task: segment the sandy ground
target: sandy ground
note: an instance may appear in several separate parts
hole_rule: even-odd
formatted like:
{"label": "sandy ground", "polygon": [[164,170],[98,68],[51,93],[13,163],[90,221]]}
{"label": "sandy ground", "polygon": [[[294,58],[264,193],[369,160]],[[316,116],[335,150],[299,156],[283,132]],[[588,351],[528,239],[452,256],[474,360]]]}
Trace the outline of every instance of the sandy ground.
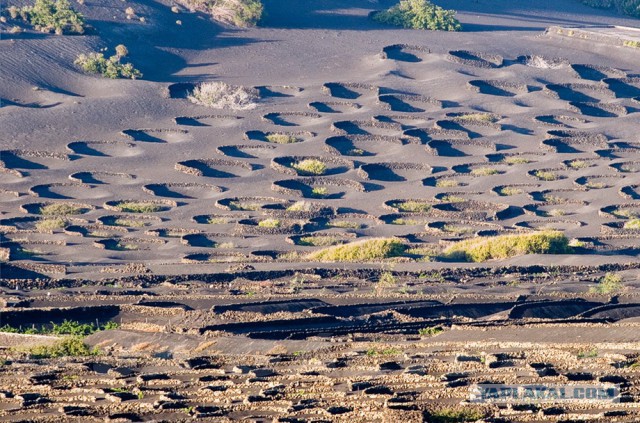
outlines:
{"label": "sandy ground", "polygon": [[[268,14],[263,27],[241,30],[217,25],[201,14],[171,12],[169,2],[88,1],[78,7],[95,30],[84,36],[51,36],[30,32],[3,35],[0,41],[0,253],[9,260],[0,264],[2,324],[27,327],[70,318],[81,321],[116,321],[120,328],[91,335],[86,341],[104,351],[99,357],[28,360],[10,347],[32,345],[34,336],[3,335],[0,374],[0,419],[10,421],[234,420],[273,421],[427,421],[441,408],[477,410],[488,421],[637,420],[638,242],[640,231],[624,225],[640,213],[638,116],[640,85],[637,50],[566,36],[574,25],[636,25],[637,21],[570,1],[443,0],[441,5],[458,10],[465,32],[441,33],[394,29],[370,22],[368,12],[390,6],[392,1],[264,1]],[[341,243],[371,237],[400,236],[414,248],[438,248],[472,236],[530,232],[546,228],[560,229],[582,246],[572,255],[528,255],[484,264],[428,262],[413,259],[375,263],[315,263],[302,258],[319,247],[302,245],[301,238],[329,235]],[[619,404],[544,405],[527,408],[465,405],[470,385],[486,381],[501,383],[622,383],[624,400]],[[190,84],[215,80],[258,88],[263,98],[253,111],[219,111],[196,106],[183,97]],[[136,81],[108,80],[81,74],[71,63],[78,54],[124,43],[145,78]],[[38,229],[40,207],[52,203],[72,203],[84,209],[53,230]],[[314,179],[297,174],[291,163],[315,156],[329,164],[328,174]],[[120,212],[113,206],[126,199],[160,204],[162,211],[142,215]],[[598,280],[612,270],[624,281],[620,295],[594,292]],[[265,142],[265,133],[294,134],[302,141],[291,145]],[[314,212],[299,214],[286,209],[299,200],[314,203]],[[403,201],[418,201],[432,206],[420,212],[402,211]],[[281,220],[275,231],[257,225],[267,217]],[[440,326],[445,332],[430,338],[423,329]],[[565,34],[544,33],[551,26],[569,28]],[[327,187],[325,199],[312,196],[316,187]],[[132,6],[135,19],[127,19],[123,9]]]}

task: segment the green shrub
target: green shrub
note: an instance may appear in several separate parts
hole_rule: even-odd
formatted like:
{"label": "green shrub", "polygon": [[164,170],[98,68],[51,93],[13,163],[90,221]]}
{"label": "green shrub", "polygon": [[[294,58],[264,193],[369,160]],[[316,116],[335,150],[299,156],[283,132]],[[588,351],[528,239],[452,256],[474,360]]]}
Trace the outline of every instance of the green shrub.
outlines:
{"label": "green shrub", "polygon": [[210,217],[207,219],[207,223],[209,224],[216,225],[227,224],[231,222],[231,219],[223,217]]}
{"label": "green shrub", "polygon": [[523,164],[527,164],[531,162],[531,160],[527,158],[523,157],[515,156],[511,156],[513,157],[508,157],[503,160],[504,163],[511,165]]}
{"label": "green shrub", "polygon": [[406,249],[406,245],[399,239],[395,238],[379,238],[353,242],[342,245],[330,247],[315,252],[308,255],[308,259],[323,262],[354,262],[380,260],[392,257],[401,256]]}
{"label": "green shrub", "polygon": [[371,348],[366,351],[366,355],[372,357],[380,355],[385,356],[389,356],[398,355],[402,354],[402,351],[396,348],[387,348],[381,349],[375,348]]}
{"label": "green shrub", "polygon": [[68,34],[80,34],[84,33],[85,27],[82,15],[73,10],[68,0],[36,0],[34,6],[26,6],[21,9],[13,8],[9,10],[10,17],[14,19],[20,16],[37,30],[45,33]]}
{"label": "green shrub", "polygon": [[[611,212],[612,215],[618,218],[626,218],[631,219],[631,221],[635,220],[640,218],[640,212],[634,209],[624,208],[617,208],[612,211]],[[631,225],[633,225],[632,222]]]}
{"label": "green shrub", "polygon": [[400,0],[400,3],[385,11],[378,12],[373,15],[373,20],[382,23],[406,28],[451,31],[457,31],[461,29],[461,25],[455,18],[456,11],[450,10],[446,10],[434,4],[427,0]]}
{"label": "green shrub", "polygon": [[82,338],[77,336],[72,336],[63,339],[51,345],[38,345],[28,348],[26,351],[30,358],[35,359],[39,359],[63,357],[89,356],[97,354],[97,350],[91,348],[84,343]]}
{"label": "green shrub", "polygon": [[328,188],[324,187],[313,187],[311,191],[311,195],[312,197],[321,198],[325,197],[329,194]]}
{"label": "green shrub", "polygon": [[311,203],[304,201],[297,201],[297,202],[289,206],[286,210],[292,212],[308,212],[312,210],[312,203]]}
{"label": "green shrub", "polygon": [[423,222],[418,220],[412,219],[397,218],[392,221],[391,220],[391,224],[396,225],[407,225],[409,226],[414,225],[418,225],[423,224]]}
{"label": "green shrub", "polygon": [[494,123],[501,119],[497,116],[490,113],[485,113],[480,112],[474,113],[462,114],[453,118],[454,121],[466,122],[479,122]]}
{"label": "green shrub", "polygon": [[443,328],[439,327],[428,327],[420,329],[419,329],[418,333],[422,336],[429,337],[435,336],[443,332],[444,330]]}
{"label": "green shrub", "polygon": [[301,140],[297,137],[292,135],[280,133],[273,133],[265,135],[266,140],[271,143],[284,144],[289,144],[298,142]]}
{"label": "green shrub", "polygon": [[537,233],[516,235],[505,235],[490,237],[481,237],[464,240],[453,244],[444,251],[443,258],[453,260],[460,260],[472,262],[482,262],[493,259],[504,259],[520,255],[531,254],[565,254],[571,252],[568,238],[559,231],[545,231]]}
{"label": "green shrub", "polygon": [[634,218],[624,223],[624,229],[628,229],[635,230],[640,229],[640,219],[636,218]]}
{"label": "green shrub", "polygon": [[465,198],[458,196],[450,194],[444,194],[438,198],[440,202],[447,203],[457,203],[466,202]]}
{"label": "green shrub", "polygon": [[554,181],[558,179],[559,178],[557,174],[551,171],[548,171],[538,170],[534,172],[534,176],[538,178],[539,180],[544,181]]}
{"label": "green shrub", "polygon": [[63,203],[53,203],[40,207],[39,212],[41,215],[54,216],[60,216],[81,214],[86,212],[88,208],[78,205]]}
{"label": "green shrub", "polygon": [[245,27],[256,26],[262,17],[263,13],[263,4],[258,0],[237,0],[233,1],[227,0],[222,2],[230,6],[234,12],[234,23],[238,26]]}
{"label": "green shrub", "polygon": [[356,222],[344,221],[332,221],[327,224],[328,227],[336,228],[351,229],[357,230],[355,229],[360,229],[364,228],[364,225]]}
{"label": "green shrub", "polygon": [[435,185],[436,187],[445,188],[457,187],[460,186],[460,182],[457,181],[453,179],[441,179],[437,181]]}
{"label": "green shrub", "polygon": [[473,227],[460,225],[451,224],[447,224],[442,227],[442,231],[449,233],[452,233],[458,235],[470,234],[474,232],[475,230]]}
{"label": "green shrub", "polygon": [[331,246],[342,243],[342,239],[338,237],[334,236],[323,236],[319,235],[317,236],[307,236],[299,238],[298,244],[304,246],[311,246],[324,247]]}
{"label": "green shrub", "polygon": [[427,212],[431,209],[432,205],[426,202],[422,201],[411,200],[402,201],[393,203],[391,205],[401,212],[412,213],[423,213]]}
{"label": "green shrub", "polygon": [[584,160],[576,159],[572,160],[567,163],[570,168],[577,170],[582,169],[590,167],[590,163]]}
{"label": "green shrub", "polygon": [[36,229],[42,231],[50,231],[63,228],[67,225],[67,220],[61,217],[53,217],[38,221],[35,225]]}
{"label": "green shrub", "polygon": [[498,174],[502,173],[500,171],[494,168],[490,167],[482,167],[475,169],[471,170],[471,175],[476,176],[489,176]]}
{"label": "green shrub", "polygon": [[106,59],[104,54],[95,52],[87,55],[81,54],[77,57],[74,63],[82,69],[85,73],[102,75],[104,77],[112,79],[123,78],[137,79],[142,77],[142,73],[138,70],[130,63],[120,63],[123,57],[122,53],[127,48],[120,44],[116,49],[116,54]]}
{"label": "green shrub", "polygon": [[607,273],[598,281],[598,285],[590,289],[590,293],[603,294],[614,294],[622,290],[623,286],[623,282],[622,278],[618,275],[614,273]]}
{"label": "green shrub", "polygon": [[160,211],[164,208],[162,206],[154,203],[144,202],[134,202],[130,201],[128,202],[123,202],[116,205],[119,210],[123,212],[136,213],[151,213]]}
{"label": "green shrub", "polygon": [[315,159],[306,159],[299,162],[292,164],[292,168],[298,171],[299,175],[323,175],[327,169],[327,165],[323,162],[319,160]]}
{"label": "green shrub", "polygon": [[120,326],[116,322],[110,321],[102,325],[97,325],[93,323],[81,323],[77,321],[64,320],[62,323],[58,324],[52,322],[48,325],[38,327],[34,326],[26,328],[19,327],[15,327],[7,325],[0,327],[0,332],[18,333],[27,334],[56,335],[87,336],[99,331],[104,330],[116,329]]}
{"label": "green shrub", "polygon": [[143,221],[145,220],[140,220],[121,218],[117,218],[113,223],[113,225],[117,226],[132,227],[136,227],[138,228],[143,227],[151,223],[147,222]]}
{"label": "green shrub", "polygon": [[496,191],[500,196],[509,196],[522,194],[524,192],[521,188],[514,187],[504,186],[506,187],[502,187]]}
{"label": "green shrub", "polygon": [[581,359],[588,358],[594,358],[598,357],[599,353],[598,348],[594,348],[590,350],[582,350],[577,353],[577,358]]}
{"label": "green shrub", "polygon": [[258,222],[258,226],[260,227],[267,228],[277,228],[281,227],[281,221],[277,219],[269,218]]}
{"label": "green shrub", "polygon": [[263,4],[258,0],[177,0],[182,4],[191,9],[199,10],[211,14],[214,19],[241,27],[247,27],[256,26],[259,22],[263,15]]}
{"label": "green shrub", "polygon": [[245,202],[239,201],[230,201],[228,205],[231,210],[238,211],[256,211],[261,209],[262,205],[258,203]]}

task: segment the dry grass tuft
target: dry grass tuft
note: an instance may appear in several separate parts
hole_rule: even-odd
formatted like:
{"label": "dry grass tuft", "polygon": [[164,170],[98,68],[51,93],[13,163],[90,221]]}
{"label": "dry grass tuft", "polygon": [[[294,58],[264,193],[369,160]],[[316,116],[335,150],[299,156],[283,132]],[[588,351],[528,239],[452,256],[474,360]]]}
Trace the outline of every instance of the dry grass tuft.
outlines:
{"label": "dry grass tuft", "polygon": [[217,109],[248,110],[256,107],[259,96],[258,91],[252,88],[230,85],[223,82],[204,82],[197,85],[188,97],[191,102],[204,106]]}

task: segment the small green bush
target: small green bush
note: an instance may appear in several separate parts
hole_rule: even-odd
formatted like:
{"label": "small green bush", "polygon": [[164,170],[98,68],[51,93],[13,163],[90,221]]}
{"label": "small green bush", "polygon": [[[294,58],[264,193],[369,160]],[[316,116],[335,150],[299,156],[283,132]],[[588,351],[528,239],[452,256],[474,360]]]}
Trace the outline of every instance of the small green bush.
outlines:
{"label": "small green bush", "polygon": [[328,227],[336,228],[351,229],[357,230],[355,229],[360,229],[364,228],[364,225],[356,222],[344,221],[332,221],[327,224]]}
{"label": "small green bush", "polygon": [[25,328],[6,325],[0,327],[0,332],[48,335],[62,335],[83,336],[87,336],[99,331],[119,328],[119,326],[116,322],[110,321],[102,325],[97,325],[93,323],[81,323],[77,321],[64,320],[62,323],[58,324],[52,322],[48,325],[39,327],[35,326]]}
{"label": "small green bush", "polygon": [[548,171],[538,170],[534,172],[534,176],[538,178],[539,180],[544,181],[554,181],[558,179],[559,178],[557,174],[551,171]]}
{"label": "small green bush", "polygon": [[473,227],[461,225],[449,224],[447,224],[442,227],[442,231],[458,235],[470,234],[474,232],[475,230]]}
{"label": "small green bush", "polygon": [[63,339],[51,345],[38,345],[28,348],[26,351],[30,358],[35,359],[41,359],[63,357],[71,357],[97,355],[97,349],[92,349],[84,343],[82,337],[72,336]]}
{"label": "small green bush", "polygon": [[327,165],[323,162],[319,160],[315,159],[306,159],[296,163],[294,163],[291,165],[298,173],[298,174],[306,176],[307,175],[323,175],[327,169]]}
{"label": "small green bush", "polygon": [[212,15],[214,19],[229,23],[241,27],[249,27],[256,26],[259,22],[263,15],[263,4],[258,0],[177,0],[188,8],[202,11]]}
{"label": "small green bush", "polygon": [[638,210],[627,208],[617,208],[612,211],[611,212],[612,215],[618,218],[626,218],[630,219],[631,222],[636,219],[640,219],[640,213]]}
{"label": "small green bush", "polygon": [[456,187],[460,186],[460,182],[457,181],[453,179],[441,179],[436,182],[435,186],[441,188],[447,188]]}
{"label": "small green bush", "polygon": [[144,220],[140,220],[121,218],[117,218],[113,223],[113,225],[117,226],[130,227],[134,227],[138,228],[143,227],[149,224],[149,222],[145,222]]}
{"label": "small green bush", "polygon": [[431,209],[432,205],[428,202],[413,200],[408,200],[404,201],[397,202],[392,204],[393,207],[397,208],[397,210],[401,212],[412,213],[423,213],[427,212]]}
{"label": "small green bush", "polygon": [[445,330],[441,327],[424,327],[426,328],[419,329],[418,333],[422,336],[429,337],[435,336],[443,332]]}
{"label": "small green bush", "polygon": [[501,119],[500,118],[490,113],[486,113],[479,112],[475,113],[462,114],[456,117],[452,120],[463,122],[467,121],[468,122],[479,122],[494,123]]}
{"label": "small green bush", "polygon": [[546,231],[537,233],[517,235],[505,235],[490,237],[479,237],[460,241],[445,249],[442,258],[447,259],[474,262],[482,262],[494,259],[504,259],[520,255],[533,254],[565,254],[571,252],[568,238],[562,233],[558,231]]}
{"label": "small green bush", "polygon": [[10,17],[14,19],[20,16],[25,21],[34,26],[36,30],[46,33],[67,34],[80,34],[84,33],[85,27],[83,16],[71,8],[69,0],[36,0],[34,6],[26,6],[20,9],[14,7],[9,10]]}
{"label": "small green bush", "polygon": [[37,230],[44,231],[50,231],[63,228],[67,225],[67,220],[61,217],[53,217],[38,221],[35,226]]}
{"label": "small green bush", "polygon": [[500,196],[509,196],[522,194],[524,191],[521,189],[516,187],[512,187],[506,186],[507,187],[502,187],[496,191]]}
{"label": "small green bush", "polygon": [[39,212],[41,215],[52,216],[60,216],[81,214],[86,212],[86,208],[78,205],[63,203],[53,203],[40,207]]}
{"label": "small green bush", "polygon": [[353,242],[342,245],[330,247],[317,251],[308,255],[309,260],[324,262],[355,262],[380,260],[392,257],[402,256],[407,247],[400,239],[394,238],[379,238]]}
{"label": "small green bush", "polygon": [[382,356],[389,356],[398,355],[402,354],[402,351],[396,348],[387,348],[381,349],[375,348],[371,348],[366,351],[365,355],[372,357],[381,355]]}
{"label": "small green bush", "polygon": [[304,201],[297,201],[297,202],[289,206],[286,210],[292,212],[307,212],[311,211],[313,206],[312,203],[311,203]]}
{"label": "small green bush", "polygon": [[122,53],[127,48],[120,44],[116,50],[116,54],[106,59],[104,54],[95,52],[87,55],[81,54],[77,57],[74,63],[82,69],[85,73],[102,75],[104,77],[112,79],[125,78],[136,79],[142,77],[142,73],[138,70],[130,63],[120,63],[123,57]]}
{"label": "small green bush", "polygon": [[271,218],[269,218],[258,222],[258,226],[260,227],[267,228],[277,228],[281,227],[282,224],[280,220]]}
{"label": "small green bush", "polygon": [[280,133],[273,133],[265,135],[266,140],[271,143],[284,144],[298,143],[301,140],[297,137],[292,135]]}
{"label": "small green bush", "polygon": [[640,229],[640,219],[636,218],[634,218],[624,223],[624,229],[628,229],[635,230]]}
{"label": "small green bush", "polygon": [[319,235],[317,236],[307,236],[299,238],[298,244],[304,246],[309,246],[326,247],[331,246],[342,243],[342,239],[338,237],[334,236],[323,236]]}
{"label": "small green bush", "polygon": [[598,281],[598,285],[590,289],[590,293],[603,294],[614,294],[622,290],[623,286],[623,279],[618,275],[614,273],[607,273]]}
{"label": "small green bush", "polygon": [[482,167],[475,169],[471,170],[471,175],[476,176],[489,176],[498,174],[502,173],[500,171],[494,168],[490,167]]}
{"label": "small green bush", "polygon": [[567,163],[570,168],[577,170],[582,169],[590,167],[590,163],[584,160],[576,159],[572,160]]}
{"label": "small green bush", "polygon": [[456,12],[452,10],[446,10],[434,4],[427,0],[400,0],[400,3],[387,10],[376,13],[372,16],[375,21],[382,23],[406,28],[435,30],[452,31],[459,31],[462,27],[455,17]]}
{"label": "small green bush", "polygon": [[230,201],[228,205],[231,210],[238,211],[256,211],[261,209],[262,205],[258,203],[245,202],[239,201]]}
{"label": "small green bush", "polygon": [[527,158],[523,157],[513,156],[512,157],[508,157],[503,160],[504,163],[511,165],[523,164],[527,164],[531,162],[531,160]]}
{"label": "small green bush", "polygon": [[325,197],[329,194],[328,188],[324,187],[313,187],[311,191],[311,195],[312,197],[321,198]]}
{"label": "small green bush", "polygon": [[263,15],[263,4],[258,0],[246,0],[234,1],[224,0],[222,1],[232,6],[234,11],[234,22],[237,26],[246,27],[256,26],[262,17]]}
{"label": "small green bush", "polygon": [[152,213],[157,212],[162,210],[163,208],[162,206],[154,203],[142,202],[123,202],[116,205],[119,210],[123,212],[136,213]]}

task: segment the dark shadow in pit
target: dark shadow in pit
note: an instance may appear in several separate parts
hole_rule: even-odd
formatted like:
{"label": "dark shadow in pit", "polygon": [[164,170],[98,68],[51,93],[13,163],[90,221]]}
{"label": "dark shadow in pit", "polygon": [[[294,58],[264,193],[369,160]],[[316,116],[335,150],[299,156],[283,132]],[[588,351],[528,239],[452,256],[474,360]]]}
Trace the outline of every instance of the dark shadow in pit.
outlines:
{"label": "dark shadow in pit", "polygon": [[223,147],[219,147],[219,152],[220,151],[226,156],[236,158],[246,158],[248,159],[253,158],[257,158],[258,157],[247,153],[246,153],[236,146],[221,146]]}
{"label": "dark shadow in pit", "polygon": [[209,248],[215,248],[217,244],[206,235],[202,234],[189,234],[181,237],[186,241],[188,245],[192,247]]}
{"label": "dark shadow in pit", "polygon": [[175,191],[172,191],[170,187],[165,184],[150,184],[145,187],[154,193],[153,194],[157,196],[170,198],[191,199],[195,197],[188,196]]}
{"label": "dark shadow in pit", "polygon": [[194,88],[196,84],[190,83],[175,83],[168,86],[169,97],[173,99],[186,99]]}
{"label": "dark shadow in pit", "polygon": [[394,172],[392,169],[387,166],[380,164],[365,164],[360,168],[368,174],[369,179],[378,181],[393,182],[399,182],[406,181],[406,178],[403,177]]}
{"label": "dark shadow in pit", "polygon": [[12,152],[8,151],[2,151],[1,154],[1,158],[6,168],[11,169],[41,170],[49,169],[47,166],[25,159],[19,156]]}
{"label": "dark shadow in pit", "polygon": [[391,95],[379,95],[379,101],[388,105],[393,112],[418,113],[424,112],[426,110],[419,108],[415,107],[399,98],[395,96]]}
{"label": "dark shadow in pit", "polygon": [[336,98],[347,99],[355,99],[360,98],[361,94],[347,87],[342,84],[336,83],[327,83],[324,87],[328,89],[331,96]]}
{"label": "dark shadow in pit", "polygon": [[196,169],[201,172],[202,172],[202,176],[208,177],[219,178],[233,178],[239,176],[232,173],[216,169],[201,161],[197,160],[188,160],[182,163],[183,165],[189,167]]}
{"label": "dark shadow in pit", "polygon": [[168,142],[158,137],[151,135],[145,130],[138,130],[129,129],[121,131],[122,133],[133,138],[134,141],[139,142],[162,143],[166,143]]}
{"label": "dark shadow in pit", "polygon": [[211,125],[209,125],[199,121],[198,119],[192,117],[180,116],[182,117],[177,117],[176,116],[175,121],[177,125],[187,126],[200,127],[207,127]]}
{"label": "dark shadow in pit", "polygon": [[110,157],[110,156],[91,147],[89,143],[82,141],[73,142],[68,145],[68,148],[72,150],[74,153],[82,155],[100,157]]}

